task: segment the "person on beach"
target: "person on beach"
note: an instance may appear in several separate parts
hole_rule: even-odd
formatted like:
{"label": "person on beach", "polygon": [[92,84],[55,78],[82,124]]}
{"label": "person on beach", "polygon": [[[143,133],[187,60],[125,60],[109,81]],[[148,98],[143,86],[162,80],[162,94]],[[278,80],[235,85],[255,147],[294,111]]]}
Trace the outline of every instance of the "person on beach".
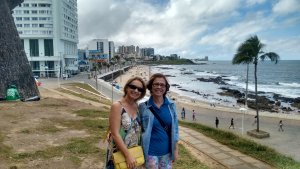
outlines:
{"label": "person on beach", "polygon": [[253,121],[252,126],[254,126],[257,122],[257,114],[254,118],[254,123]]}
{"label": "person on beach", "polygon": [[179,137],[178,126],[178,122],[176,110],[176,106],[173,100],[169,99],[166,95],[169,90],[170,86],[165,75],[158,73],[151,76],[147,84],[147,88],[150,92],[151,96],[146,102],[140,103],[139,108],[142,125],[144,131],[142,135],[143,150],[144,150],[146,169],[172,169],[172,164],[178,157],[178,145]]}
{"label": "person on beach", "polygon": [[196,111],[192,110],[192,115],[193,121],[196,121],[195,112]]}
{"label": "person on beach", "polygon": [[181,113],[181,117],[183,121],[185,118],[185,110],[183,106]]}
{"label": "person on beach", "polygon": [[230,130],[231,126],[234,130],[234,120],[235,119],[231,118],[231,122],[229,128]]}
{"label": "person on beach", "polygon": [[278,131],[283,131],[281,132],[285,131],[283,129],[283,124],[282,120],[280,120],[278,126],[279,124],[279,128]]}
{"label": "person on beach", "polygon": [[215,122],[216,128],[218,128],[219,122],[218,116],[217,118],[216,116]]}
{"label": "person on beach", "polygon": [[109,117],[110,136],[108,140],[109,141],[109,145],[107,149],[106,162],[106,169],[113,169],[115,168],[113,164],[112,155],[113,152],[120,151],[123,153],[126,159],[127,167],[131,169],[135,168],[136,162],[134,156],[130,155],[127,148],[139,145],[141,145],[141,126],[138,120],[138,106],[137,101],[145,96],[146,92],[146,86],[143,80],[139,77],[133,77],[127,81],[124,87],[124,94],[122,98],[118,101],[112,104]]}

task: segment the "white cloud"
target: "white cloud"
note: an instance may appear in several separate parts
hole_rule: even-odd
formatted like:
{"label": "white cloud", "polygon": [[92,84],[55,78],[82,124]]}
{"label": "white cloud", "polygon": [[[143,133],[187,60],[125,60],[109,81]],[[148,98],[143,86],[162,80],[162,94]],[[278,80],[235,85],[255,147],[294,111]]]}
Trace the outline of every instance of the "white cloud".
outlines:
{"label": "white cloud", "polygon": [[273,8],[273,12],[279,14],[287,14],[297,12],[299,13],[300,11],[300,4],[299,0],[279,0],[278,3],[275,4]]}
{"label": "white cloud", "polygon": [[[265,3],[269,3],[270,8],[271,2],[264,0],[251,0],[246,1],[247,5],[239,0],[216,0],[212,1],[202,0],[175,0],[165,1],[161,7],[157,0],[155,4],[148,0],[109,0],[78,0],[79,18],[79,35],[80,47],[84,47],[87,41],[96,38],[106,38],[115,42],[115,46],[124,45],[134,45],[142,47],[151,47],[155,48],[155,53],[166,55],[176,53],[184,57],[197,57],[211,54],[224,58],[231,55],[235,52],[237,45],[243,41],[251,35],[256,34],[260,35],[269,30],[276,28],[281,31],[285,28],[277,23],[286,24],[286,28],[299,24],[299,17],[286,17],[285,21],[279,21],[267,11],[271,9],[261,9],[257,11],[253,10],[257,6],[261,5],[265,7]],[[284,1],[282,0],[272,8],[283,2]]]}
{"label": "white cloud", "polygon": [[281,39],[267,40],[266,42],[262,42],[266,44],[266,52],[273,51],[271,52],[275,52],[280,55],[281,59],[283,60],[287,59],[294,60],[299,60],[299,55],[300,51],[299,47],[300,41],[300,36],[296,36],[296,37],[285,38]]}
{"label": "white cloud", "polygon": [[[205,45],[218,46],[218,48],[224,48],[227,53],[234,53],[239,44],[245,40],[249,37],[259,32],[270,28],[272,24],[272,18],[267,18],[263,17],[261,13],[257,13],[256,15],[248,18],[245,18],[242,22],[238,22],[230,26],[222,28],[216,32],[202,37],[198,42],[201,45]],[[255,19],[252,18],[254,17]]]}

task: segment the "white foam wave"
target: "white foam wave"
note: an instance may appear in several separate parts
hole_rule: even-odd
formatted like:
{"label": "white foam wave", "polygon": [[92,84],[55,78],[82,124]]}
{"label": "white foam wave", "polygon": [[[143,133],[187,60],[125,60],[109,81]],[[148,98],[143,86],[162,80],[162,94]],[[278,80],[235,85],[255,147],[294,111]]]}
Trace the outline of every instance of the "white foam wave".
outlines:
{"label": "white foam wave", "polygon": [[229,76],[227,77],[223,77],[223,79],[236,80],[238,80],[240,78],[236,76]]}
{"label": "white foam wave", "polygon": [[290,87],[300,88],[300,84],[298,83],[294,83],[296,82],[292,83],[285,83],[279,82],[279,85]]}

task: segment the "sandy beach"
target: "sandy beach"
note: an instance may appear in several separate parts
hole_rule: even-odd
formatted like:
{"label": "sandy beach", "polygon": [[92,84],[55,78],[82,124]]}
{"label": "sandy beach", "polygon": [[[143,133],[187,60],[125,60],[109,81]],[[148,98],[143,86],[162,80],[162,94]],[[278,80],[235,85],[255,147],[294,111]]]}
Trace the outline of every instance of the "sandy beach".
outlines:
{"label": "sandy beach", "polygon": [[[240,113],[238,114],[244,113],[246,114],[255,116],[256,115],[256,111],[252,109],[249,109],[246,111],[243,110],[244,106],[232,107],[228,107],[216,104],[215,107],[214,107],[210,105],[210,101],[205,102],[198,100],[193,99],[185,96],[182,96],[174,92],[170,91],[169,90],[168,96],[176,101],[177,107],[184,107],[189,110],[193,110],[193,109],[197,110],[201,108],[226,112],[233,113]],[[115,79],[118,84],[120,84],[120,86],[124,86],[127,80],[132,77],[137,76],[141,77],[142,78],[147,82],[149,78],[149,73],[151,76],[151,69],[146,65],[140,65],[132,68],[116,79]],[[286,114],[280,113],[273,113],[265,111],[260,111],[260,116],[272,117],[276,118],[289,119],[296,120],[300,120],[300,115],[290,114],[284,113]],[[149,97],[149,93],[147,90],[147,94]]]}

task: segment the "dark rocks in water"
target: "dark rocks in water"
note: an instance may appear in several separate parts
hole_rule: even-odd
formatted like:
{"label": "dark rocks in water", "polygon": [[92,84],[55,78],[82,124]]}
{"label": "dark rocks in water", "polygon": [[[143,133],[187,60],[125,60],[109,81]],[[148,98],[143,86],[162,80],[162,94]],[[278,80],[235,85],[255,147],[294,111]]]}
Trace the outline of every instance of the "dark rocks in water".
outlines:
{"label": "dark rocks in water", "polygon": [[243,98],[239,98],[238,100],[237,98],[237,103],[241,104],[245,104],[245,99]]}
{"label": "dark rocks in water", "polygon": [[294,99],[294,103],[300,103],[300,97],[298,97]]}
{"label": "dark rocks in water", "polygon": [[248,98],[253,99],[255,99],[255,94],[249,94],[248,92],[248,96],[247,94]]}
{"label": "dark rocks in water", "polygon": [[166,67],[158,67],[156,68],[165,69],[172,69],[174,68]]}
{"label": "dark rocks in water", "polygon": [[275,101],[271,100],[269,100],[269,104],[275,104]]}
{"label": "dark rocks in water", "polygon": [[220,92],[217,94],[224,96],[229,96],[233,97],[238,98],[244,97],[244,93],[241,93],[239,90],[231,89],[224,87],[219,88],[225,91],[224,92]]}
{"label": "dark rocks in water", "polygon": [[295,103],[295,102],[291,104],[292,106],[297,108],[300,109],[300,103]]}
{"label": "dark rocks in water", "polygon": [[280,101],[276,101],[275,104],[277,106],[281,106],[281,102]]}
{"label": "dark rocks in water", "polygon": [[185,91],[189,91],[190,90],[180,88],[179,90]]}
{"label": "dark rocks in water", "polygon": [[288,111],[292,111],[294,110],[289,107],[282,107],[281,109],[284,111],[290,112]]}
{"label": "dark rocks in water", "polygon": [[174,86],[175,87],[180,85],[177,84],[172,84],[169,86]]}
{"label": "dark rocks in water", "polygon": [[[258,104],[256,105],[258,105],[258,109],[261,110],[269,111],[271,112],[274,108],[274,106],[273,105],[269,103],[269,99],[264,96],[258,96],[258,101],[257,99]],[[247,103],[248,107],[251,108],[256,109],[255,100],[248,100]]]}
{"label": "dark rocks in water", "polygon": [[280,100],[281,102],[290,103],[291,105],[292,106],[297,108],[300,109],[300,97],[294,98],[290,98],[282,96],[279,94],[274,93],[273,97],[274,99],[274,100],[278,101]]}
{"label": "dark rocks in water", "polygon": [[210,79],[202,78],[197,78],[197,80],[205,82],[212,82],[218,84],[225,85],[228,83],[225,83],[221,76],[219,76],[215,78],[208,78]]}
{"label": "dark rocks in water", "polygon": [[185,71],[187,72],[182,72],[180,73],[185,75],[188,74],[194,74],[194,73],[190,71]]}
{"label": "dark rocks in water", "polygon": [[175,77],[177,76],[171,75],[164,75],[167,77]]}
{"label": "dark rocks in water", "polygon": [[[274,94],[273,96],[274,100],[281,100],[283,102],[290,103],[294,103],[296,99],[297,99],[299,98],[293,99],[295,98],[290,98],[282,96],[279,94]],[[300,102],[300,97],[299,99],[299,104]]]}

